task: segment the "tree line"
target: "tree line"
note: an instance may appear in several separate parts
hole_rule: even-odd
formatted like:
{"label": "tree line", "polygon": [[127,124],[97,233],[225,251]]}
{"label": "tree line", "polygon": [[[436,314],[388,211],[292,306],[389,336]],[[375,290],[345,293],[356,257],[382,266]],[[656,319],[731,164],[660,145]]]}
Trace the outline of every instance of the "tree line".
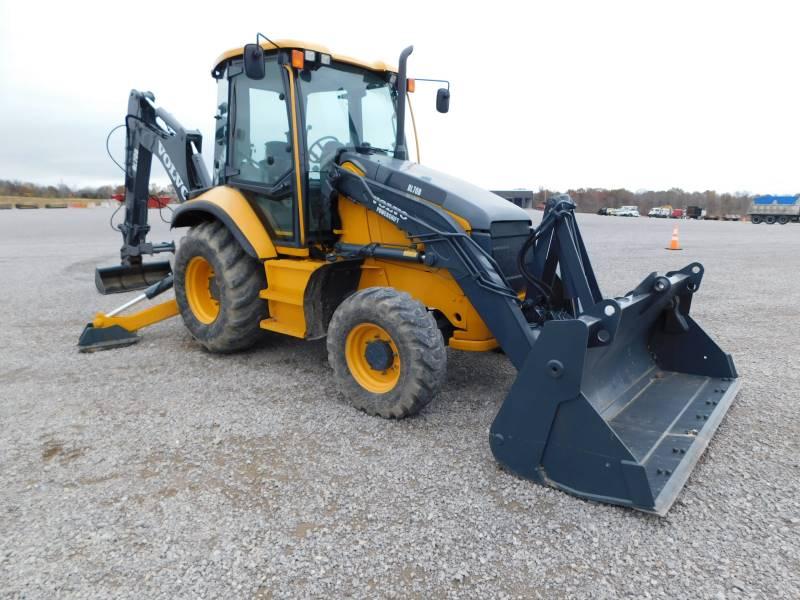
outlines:
{"label": "tree line", "polygon": [[[579,212],[596,212],[602,208],[618,208],[622,206],[637,206],[641,215],[647,214],[651,208],[667,205],[682,209],[688,206],[697,206],[707,211],[709,216],[722,216],[726,214],[746,214],[754,196],[747,193],[721,193],[711,190],[703,192],[688,192],[676,187],[665,191],[641,191],[633,192],[626,189],[579,188],[566,191],[575,202]],[[541,189],[534,196],[534,206],[544,202],[546,198],[558,192]]]}
{"label": "tree line", "polygon": [[[56,185],[43,185],[15,180],[8,180],[0,179],[0,196],[13,196],[37,198],[54,198],[65,199],[72,198],[109,199],[112,195],[124,193],[124,185],[119,185],[114,186],[110,185],[71,187],[63,183]],[[159,186],[151,183],[149,191],[151,195],[160,196],[169,196],[175,199],[175,193],[171,186]]]}
{"label": "tree line", "polygon": [[[698,206],[707,210],[708,214],[714,216],[721,216],[725,214],[745,214],[754,196],[744,193],[720,193],[710,190],[703,192],[688,192],[676,187],[665,191],[641,191],[633,192],[626,189],[580,188],[566,191],[576,203],[579,212],[596,212],[601,208],[617,208],[624,205],[638,206],[640,214],[646,214],[652,207],[669,205],[675,208],[684,208],[688,206]],[[124,193],[124,185],[112,185],[71,187],[63,183],[56,185],[43,185],[27,182],[0,179],[0,196],[11,196],[53,198],[75,198],[108,199],[114,194]],[[172,186],[161,186],[150,184],[150,195],[176,197]],[[540,188],[534,195],[534,206],[544,202],[546,198],[560,192]]]}

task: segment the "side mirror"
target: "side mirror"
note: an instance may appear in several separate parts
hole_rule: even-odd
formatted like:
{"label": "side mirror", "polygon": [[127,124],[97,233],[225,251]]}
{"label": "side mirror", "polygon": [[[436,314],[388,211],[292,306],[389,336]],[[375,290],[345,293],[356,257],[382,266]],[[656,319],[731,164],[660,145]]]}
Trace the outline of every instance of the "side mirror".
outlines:
{"label": "side mirror", "polygon": [[442,113],[446,113],[449,111],[450,93],[448,89],[444,88],[440,88],[437,93],[436,102],[436,108],[438,112]]}
{"label": "side mirror", "polygon": [[259,44],[252,43],[245,45],[243,54],[244,58],[244,67],[246,76],[251,79],[258,80],[265,78],[265,71],[264,52]]}

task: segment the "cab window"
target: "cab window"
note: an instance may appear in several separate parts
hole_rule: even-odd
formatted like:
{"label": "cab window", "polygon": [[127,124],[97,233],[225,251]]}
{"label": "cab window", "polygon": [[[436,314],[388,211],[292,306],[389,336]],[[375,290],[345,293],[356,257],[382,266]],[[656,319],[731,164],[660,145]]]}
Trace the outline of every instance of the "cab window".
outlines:
{"label": "cab window", "polygon": [[295,191],[292,186],[293,160],[289,114],[282,69],[274,57],[266,57],[266,76],[260,80],[250,80],[242,73],[232,79],[233,87],[231,98],[232,110],[231,118],[232,126],[229,158],[234,174],[230,179],[232,184],[240,188],[260,209],[273,234],[280,238],[293,239],[296,229]]}
{"label": "cab window", "polygon": [[356,149],[389,155],[393,153],[396,140],[396,90],[386,73],[379,73],[335,62],[330,65],[303,71],[298,79],[298,86],[301,108],[305,117],[305,144],[307,192],[306,196],[309,213],[309,233],[323,236],[332,229],[333,217],[329,203],[321,195],[321,183],[339,151]]}

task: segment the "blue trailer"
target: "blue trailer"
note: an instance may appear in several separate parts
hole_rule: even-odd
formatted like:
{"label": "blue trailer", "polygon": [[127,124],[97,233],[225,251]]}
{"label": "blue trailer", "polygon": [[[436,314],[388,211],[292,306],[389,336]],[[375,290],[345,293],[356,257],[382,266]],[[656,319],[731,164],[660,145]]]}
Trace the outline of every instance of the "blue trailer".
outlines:
{"label": "blue trailer", "polygon": [[800,221],[800,195],[786,196],[765,195],[755,197],[748,212],[750,219],[753,224],[758,224],[762,223],[771,224],[783,224]]}

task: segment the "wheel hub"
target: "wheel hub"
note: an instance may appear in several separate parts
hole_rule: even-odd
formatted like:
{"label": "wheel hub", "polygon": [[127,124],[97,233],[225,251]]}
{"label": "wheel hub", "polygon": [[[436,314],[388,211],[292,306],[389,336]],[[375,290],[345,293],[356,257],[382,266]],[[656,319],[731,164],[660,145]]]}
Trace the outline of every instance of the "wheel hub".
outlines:
{"label": "wheel hub", "polygon": [[385,371],[392,365],[394,358],[394,353],[389,342],[382,340],[372,340],[367,343],[365,351],[365,357],[370,368],[376,371]]}
{"label": "wheel hub", "polygon": [[399,382],[401,370],[401,364],[398,350],[396,345],[387,331],[381,327],[371,322],[365,322],[357,325],[349,332],[345,344],[345,355],[349,370],[356,382],[368,391],[381,394],[391,391]]}

